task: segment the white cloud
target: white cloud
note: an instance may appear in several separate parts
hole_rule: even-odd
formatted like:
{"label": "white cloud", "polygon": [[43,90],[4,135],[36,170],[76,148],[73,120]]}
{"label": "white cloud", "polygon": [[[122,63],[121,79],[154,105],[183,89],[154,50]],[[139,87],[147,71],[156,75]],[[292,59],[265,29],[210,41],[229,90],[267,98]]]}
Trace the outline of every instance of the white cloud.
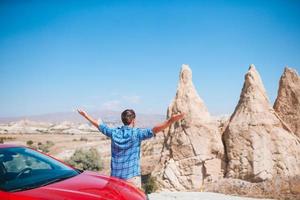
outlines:
{"label": "white cloud", "polygon": [[122,99],[128,103],[135,104],[139,104],[141,101],[141,97],[137,95],[133,95],[131,96],[123,96]]}
{"label": "white cloud", "polygon": [[86,104],[82,106],[83,108],[88,109],[92,109],[96,108],[96,106],[91,104]]}
{"label": "white cloud", "polygon": [[127,95],[125,96],[119,96],[116,100],[116,98],[113,99],[105,102],[101,105],[101,109],[110,110],[120,110],[125,109],[129,107],[132,107],[138,104],[140,104],[141,100],[141,97],[137,95],[130,95],[132,96]]}
{"label": "white cloud", "polygon": [[117,110],[121,109],[122,105],[121,106],[121,101],[117,100],[109,100],[111,101],[104,102],[101,107],[102,109],[109,110]]}

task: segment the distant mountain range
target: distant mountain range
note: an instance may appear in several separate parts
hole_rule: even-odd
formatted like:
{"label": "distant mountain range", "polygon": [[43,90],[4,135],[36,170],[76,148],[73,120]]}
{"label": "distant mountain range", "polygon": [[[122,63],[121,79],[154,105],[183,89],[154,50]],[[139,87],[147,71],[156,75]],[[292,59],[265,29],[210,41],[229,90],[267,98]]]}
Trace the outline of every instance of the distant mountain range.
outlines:
{"label": "distant mountain range", "polygon": [[[0,123],[6,123],[18,121],[26,119],[27,120],[40,122],[59,123],[66,121],[77,123],[84,123],[87,121],[82,117],[75,111],[73,112],[65,112],[53,113],[38,115],[27,116],[11,117],[0,117]],[[102,110],[100,111],[95,111],[89,112],[90,115],[97,119],[101,118],[104,122],[109,122],[115,124],[121,124],[121,116],[120,118],[121,112],[119,111],[106,110]],[[143,114],[137,113],[137,125],[142,127],[155,125],[153,124],[163,121],[166,117],[165,115],[155,114]]]}

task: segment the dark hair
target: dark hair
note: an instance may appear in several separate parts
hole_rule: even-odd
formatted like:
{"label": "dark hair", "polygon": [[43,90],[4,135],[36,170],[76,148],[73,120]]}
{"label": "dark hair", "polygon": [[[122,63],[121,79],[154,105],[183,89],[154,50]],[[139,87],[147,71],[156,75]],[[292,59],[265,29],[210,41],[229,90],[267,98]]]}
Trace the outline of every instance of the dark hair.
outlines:
{"label": "dark hair", "polygon": [[130,109],[126,109],[126,110],[122,112],[121,117],[122,121],[124,125],[129,125],[132,121],[133,120],[135,119],[136,115],[134,111],[135,110]]}

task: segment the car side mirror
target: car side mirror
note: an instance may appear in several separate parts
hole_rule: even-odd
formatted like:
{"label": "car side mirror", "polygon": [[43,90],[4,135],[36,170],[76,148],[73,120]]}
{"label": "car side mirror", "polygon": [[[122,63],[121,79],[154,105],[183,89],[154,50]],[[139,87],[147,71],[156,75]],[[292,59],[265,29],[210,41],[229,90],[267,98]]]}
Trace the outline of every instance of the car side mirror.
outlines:
{"label": "car side mirror", "polygon": [[85,171],[77,168],[75,168],[76,171],[80,173],[84,172]]}

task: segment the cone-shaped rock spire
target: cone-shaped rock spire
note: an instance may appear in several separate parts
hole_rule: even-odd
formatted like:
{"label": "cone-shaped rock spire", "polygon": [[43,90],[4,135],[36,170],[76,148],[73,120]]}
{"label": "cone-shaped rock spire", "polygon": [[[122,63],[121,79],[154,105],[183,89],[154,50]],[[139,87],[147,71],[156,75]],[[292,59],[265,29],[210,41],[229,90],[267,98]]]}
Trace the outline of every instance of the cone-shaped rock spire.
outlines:
{"label": "cone-shaped rock spire", "polygon": [[203,101],[199,96],[193,84],[192,79],[192,72],[188,65],[183,64],[180,72],[179,79],[176,96],[172,103],[171,104],[168,109],[168,116],[169,118],[171,114],[174,114],[180,112],[188,113],[187,118],[186,116],[185,120],[187,124],[191,125],[196,122],[203,121],[209,121],[210,119],[210,115],[207,110],[206,106],[205,106]]}
{"label": "cone-shaped rock spire", "polygon": [[223,140],[225,144],[227,158],[228,162],[226,172],[226,177],[236,178],[253,181],[261,181],[272,178],[277,175],[292,177],[300,173],[300,144],[299,140],[279,118],[271,106],[259,74],[253,65],[251,65],[245,77],[244,85],[241,93],[239,102],[234,112],[231,117],[228,125],[223,135]]}
{"label": "cone-shaped rock spire", "polygon": [[192,82],[192,72],[188,65],[183,65],[180,73],[178,86],[176,96],[168,109],[168,116],[178,113],[185,113],[185,118],[181,121],[171,126],[170,129],[165,132],[165,141],[164,148],[161,159],[161,166],[158,166],[157,171],[155,175],[161,187],[167,190],[190,190],[199,189],[208,180],[216,180],[223,175],[222,171],[224,150],[220,134],[217,129],[217,125],[212,123],[210,116],[205,106],[203,101],[199,96]]}
{"label": "cone-shaped rock spire", "polygon": [[274,105],[275,110],[281,118],[282,119],[286,122],[293,132],[300,138],[300,77],[297,72],[296,70],[286,67],[283,74],[282,75],[279,84],[278,95]]}

